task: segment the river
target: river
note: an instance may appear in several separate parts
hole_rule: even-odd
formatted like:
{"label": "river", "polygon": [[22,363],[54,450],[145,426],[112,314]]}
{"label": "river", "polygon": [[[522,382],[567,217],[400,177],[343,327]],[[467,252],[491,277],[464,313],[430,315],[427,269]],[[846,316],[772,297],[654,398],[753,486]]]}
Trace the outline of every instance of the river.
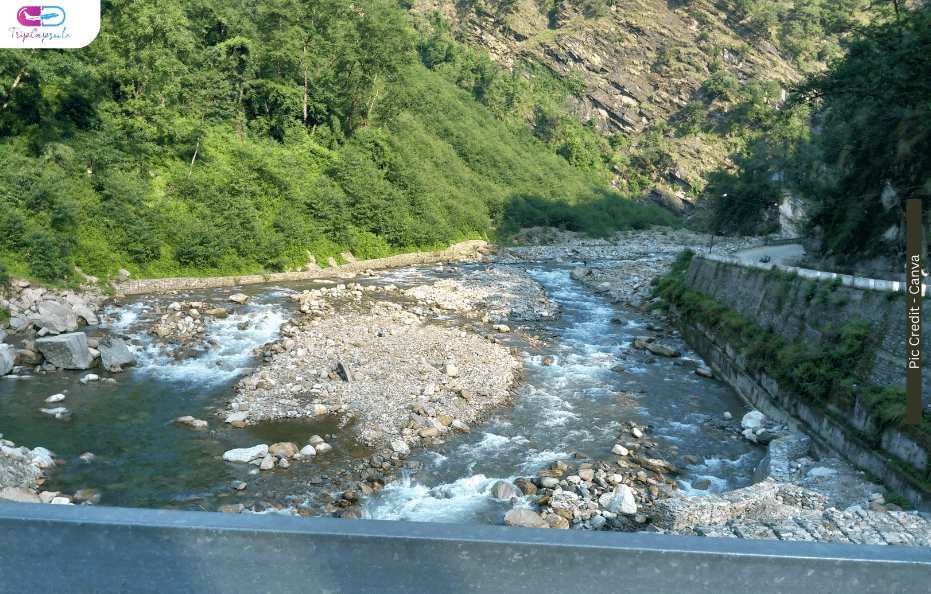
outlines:
{"label": "river", "polygon": [[[323,285],[317,282],[192,292],[127,301],[106,309],[107,322],[92,333],[113,332],[129,339],[138,347],[137,366],[115,376],[117,384],[78,381],[89,372],[62,372],[0,380],[0,434],[19,445],[47,447],[64,463],[42,488],[69,493],[88,488],[100,493],[100,505],[212,510],[229,501],[250,501],[260,491],[282,502],[282,514],[292,509],[282,494],[301,492],[317,472],[338,472],[339,458],[320,458],[310,466],[264,479],[244,495],[230,491],[230,481],[253,480],[241,466],[219,459],[227,449],[252,446],[262,440],[305,440],[307,433],[327,434],[346,452],[365,455],[333,421],[266,424],[244,430],[225,427],[212,413],[231,399],[235,382],[261,363],[251,350],[276,338],[278,327],[295,313],[287,294]],[[516,335],[505,339],[523,354],[525,381],[511,406],[496,413],[485,423],[432,449],[417,449],[411,459],[420,462],[420,469],[402,471],[402,481],[389,484],[362,503],[363,518],[497,524],[513,503],[492,499],[489,488],[498,480],[532,476],[552,462],[578,455],[607,460],[618,435],[618,421],[629,420],[652,427],[651,438],[672,461],[686,470],[677,480],[680,490],[698,493],[691,485],[701,478],[712,483],[705,492],[725,491],[745,486],[765,450],[713,426],[726,410],[738,418],[745,411],[742,399],[722,381],[696,376],[693,369],[631,349],[632,339],[657,321],[643,311],[620,308],[570,279],[568,265],[527,265],[528,272],[561,305],[561,319],[531,329],[547,342],[526,343]],[[252,295],[252,301],[227,319],[214,321],[205,336],[214,346],[195,357],[177,360],[144,331],[157,310],[172,301],[220,299],[237,290]],[[388,271],[373,279],[355,282],[393,283],[402,288],[430,282],[455,273],[431,268]],[[54,419],[38,411],[46,397],[67,389],[65,405],[74,412],[70,420]],[[208,420],[213,430],[200,433],[171,423],[184,414]],[[679,336],[663,334],[662,343],[680,350],[686,358],[700,359]],[[622,326],[610,320],[619,313],[630,321]],[[244,321],[250,323],[246,331],[230,331]],[[699,459],[698,465],[683,461],[686,454]],[[447,316],[436,323],[456,324],[456,319]],[[87,451],[95,455],[90,462],[80,456]],[[546,356],[555,357],[554,365],[543,364]],[[530,506],[530,496],[517,503]]]}

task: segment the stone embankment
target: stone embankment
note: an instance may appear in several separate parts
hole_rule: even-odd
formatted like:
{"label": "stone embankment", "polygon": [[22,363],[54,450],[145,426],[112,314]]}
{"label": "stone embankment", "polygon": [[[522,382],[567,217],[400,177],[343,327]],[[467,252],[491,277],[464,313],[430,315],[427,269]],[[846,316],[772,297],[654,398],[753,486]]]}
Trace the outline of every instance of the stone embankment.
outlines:
{"label": "stone embankment", "polygon": [[[502,267],[403,291],[394,286],[345,284],[294,294],[302,315],[281,326],[281,338],[257,351],[266,358],[263,366],[237,384],[237,394],[218,416],[238,428],[262,421],[337,416],[341,427],[350,427],[356,443],[365,447],[366,457],[347,461],[340,480],[345,486],[348,472],[353,478],[340,506],[317,498],[320,508],[313,513],[335,512],[347,517],[358,517],[357,502],[390,479],[414,448],[441,444],[451,433],[468,432],[494,408],[504,405],[515,391],[521,372],[521,362],[498,338],[512,329],[505,321],[554,319],[559,309],[536,282],[517,267]],[[259,465],[259,469],[287,468],[296,462],[307,462],[334,447],[323,438],[314,435],[306,445],[283,443],[229,451],[226,459]],[[321,493],[333,485],[318,484]],[[310,514],[305,505],[298,510]]]}
{"label": "stone embankment", "polygon": [[[652,293],[651,280],[668,272],[677,254],[687,248],[697,251],[708,251],[709,236],[682,229],[635,232],[618,232],[607,239],[593,239],[576,233],[551,230],[532,229],[521,232],[520,238],[531,245],[502,248],[494,255],[502,264],[513,261],[554,263],[569,262],[577,264],[572,274],[574,279],[582,282],[597,292],[609,295],[616,302],[637,306]],[[716,238],[713,253],[729,254],[759,244],[761,239],[754,237],[738,238]],[[532,245],[544,240],[546,245]]]}
{"label": "stone embankment", "polygon": [[0,328],[0,375],[23,372],[49,372],[62,369],[83,370],[98,366],[107,371],[118,372],[124,366],[135,364],[134,357],[122,340],[114,338],[103,341],[87,337],[82,328],[86,326],[93,327],[99,323],[97,314],[101,309],[91,296],[75,294],[71,291],[50,291],[42,287],[31,288],[29,281],[15,278],[10,284],[13,290],[9,298],[0,298],[0,307],[9,311],[10,317]]}

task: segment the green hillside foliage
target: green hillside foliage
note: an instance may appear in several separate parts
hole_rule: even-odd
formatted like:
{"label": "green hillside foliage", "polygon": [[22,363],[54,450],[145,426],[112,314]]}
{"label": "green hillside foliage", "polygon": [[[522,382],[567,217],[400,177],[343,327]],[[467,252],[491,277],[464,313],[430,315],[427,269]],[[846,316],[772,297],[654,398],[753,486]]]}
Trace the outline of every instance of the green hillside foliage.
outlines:
{"label": "green hillside foliage", "polygon": [[904,221],[905,198],[921,198],[926,213],[931,206],[931,112],[927,97],[931,91],[931,8],[909,10],[900,5],[897,17],[891,3],[874,12],[871,25],[861,27],[845,42],[846,54],[832,61],[828,70],[798,86],[782,109],[763,120],[762,133],[734,156],[737,170],[712,174],[707,196],[729,195],[720,201],[719,214],[728,230],[746,231],[761,226],[761,212],[773,206],[788,191],[817,205],[811,224],[823,233],[822,252],[836,254],[843,265],[880,256],[897,257],[903,247],[901,236],[882,238],[888,230]]}
{"label": "green hillside foliage", "polygon": [[[490,224],[508,214],[508,203],[530,199],[569,205],[624,198],[547,148],[545,143],[524,129],[509,127],[475,99],[484,89],[478,62],[471,86],[427,67],[406,11],[395,2],[372,0],[267,1],[103,0],[101,33],[89,47],[77,50],[2,50],[0,65],[0,269],[37,279],[74,281],[74,266],[103,279],[124,268],[141,277],[242,273],[294,269],[307,264],[311,252],[320,263],[346,249],[363,258],[437,247],[487,233]],[[634,208],[628,214],[639,225],[653,221],[652,216]],[[614,225],[631,226],[623,216]]]}

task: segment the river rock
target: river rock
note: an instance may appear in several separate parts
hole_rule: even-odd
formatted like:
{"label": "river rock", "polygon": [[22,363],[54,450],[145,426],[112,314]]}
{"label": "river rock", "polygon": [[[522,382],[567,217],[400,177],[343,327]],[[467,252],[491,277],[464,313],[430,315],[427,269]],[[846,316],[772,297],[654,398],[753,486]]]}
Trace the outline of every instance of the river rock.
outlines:
{"label": "river rock", "polygon": [[623,316],[619,314],[617,314],[611,318],[611,322],[621,325],[627,325],[629,322],[629,320]]}
{"label": "river rock", "polygon": [[612,453],[621,456],[625,456],[629,455],[629,450],[620,444],[616,444],[612,449]]}
{"label": "river rock", "polygon": [[522,477],[518,477],[520,478],[515,479],[514,483],[520,490],[524,495],[535,495],[537,492],[537,487],[533,483]]}
{"label": "river rock", "polygon": [[654,355],[669,357],[681,357],[681,351],[655,343],[645,343],[645,348]]}
{"label": "river rock", "polygon": [[327,443],[321,443],[315,446],[314,446],[317,453],[322,454],[326,453],[332,450],[333,446]]}
{"label": "river rock", "polygon": [[591,482],[594,478],[594,471],[589,468],[582,468],[577,473],[582,480]]}
{"label": "river rock", "polygon": [[5,375],[9,373],[15,365],[17,353],[16,349],[12,345],[4,344],[0,344],[0,375]]}
{"label": "river rock", "polygon": [[112,369],[135,365],[135,358],[122,339],[114,337],[110,341],[109,345],[101,343],[99,346],[101,360],[101,364],[104,369]]}
{"label": "river rock", "polygon": [[313,414],[316,416],[320,416],[325,415],[329,412],[326,406],[321,404],[314,404],[312,408],[313,408]]}
{"label": "river rock", "polygon": [[556,487],[559,483],[558,479],[554,477],[543,477],[539,480],[542,487],[551,489]]}
{"label": "river rock", "polygon": [[634,437],[639,439],[643,437],[643,434],[641,430],[636,427],[632,427],[631,433]]}
{"label": "river rock", "polygon": [[714,378],[713,373],[709,370],[700,367],[695,369],[695,374],[701,376],[708,378]]}
{"label": "river rock", "polygon": [[324,443],[324,439],[322,438],[318,435],[314,435],[309,438],[307,443],[313,446],[316,446]]}
{"label": "river rock", "polygon": [[493,330],[500,333],[509,333],[510,331],[510,327],[504,324],[496,324],[498,325],[493,325]]}
{"label": "river rock", "polygon": [[518,507],[510,510],[506,513],[504,519],[505,525],[512,526],[532,527],[545,528],[549,528],[549,523],[545,520],[537,513],[527,508]]}
{"label": "river rock", "polygon": [[276,457],[268,453],[262,460],[259,466],[260,470],[264,471],[273,469],[277,461]]}
{"label": "river rock", "polygon": [[766,416],[761,411],[752,411],[746,414],[745,414],[741,421],[741,426],[745,429],[755,430],[763,426],[764,421],[766,420]]}
{"label": "river rock", "polygon": [[205,429],[209,427],[209,423],[203,420],[196,419],[192,416],[183,416],[177,418],[173,420],[174,423],[190,427],[196,429]]}
{"label": "river rock", "polygon": [[0,489],[0,501],[4,501],[26,503],[40,503],[42,502],[39,496],[31,491],[19,487],[11,486]]}
{"label": "river rock", "polygon": [[94,374],[87,374],[79,380],[82,384],[87,384],[88,382],[97,381],[101,378],[98,375]]}
{"label": "river rock", "polygon": [[280,458],[288,458],[292,457],[299,452],[298,446],[292,442],[279,442],[269,446],[268,453]]}
{"label": "river rock", "polygon": [[546,520],[548,524],[550,529],[569,529],[570,525],[567,519],[562,517],[557,514],[551,514],[547,516]]}
{"label": "river rock", "polygon": [[599,505],[611,512],[616,513],[632,514],[636,513],[637,508],[632,489],[628,486],[622,484],[617,486],[612,492],[603,494],[598,500]]}
{"label": "river rock", "polygon": [[53,301],[42,301],[37,304],[38,316],[32,318],[32,322],[38,329],[45,328],[58,333],[73,332],[77,330],[78,326],[78,322],[77,317],[72,310]]}
{"label": "river rock", "polygon": [[247,463],[258,458],[263,458],[268,454],[269,446],[261,444],[248,448],[241,448],[229,450],[223,454],[223,460],[233,462]]}
{"label": "river rock", "polygon": [[570,278],[573,280],[579,281],[593,273],[593,269],[583,266],[576,266],[570,273]]}
{"label": "river rock", "polygon": [[630,457],[642,467],[655,472],[663,474],[677,474],[679,471],[677,467],[671,463],[664,460],[648,458],[634,455]]}
{"label": "river rock", "polygon": [[459,431],[465,433],[470,433],[470,429],[468,425],[457,419],[452,421],[451,428]]}
{"label": "river rock", "polygon": [[441,432],[435,427],[425,427],[419,431],[419,435],[423,438],[430,438],[436,436]]}
{"label": "river rock", "polygon": [[492,487],[491,492],[493,497],[497,499],[504,500],[510,499],[512,497],[518,497],[522,495],[518,488],[511,484],[503,480],[498,480]]}
{"label": "river rock", "polygon": [[239,304],[243,304],[247,303],[250,299],[250,297],[242,293],[237,293],[229,296],[228,299],[230,301]]}
{"label": "river rock", "polygon": [[709,479],[702,479],[692,483],[692,488],[700,490],[707,490],[710,486],[711,483]]}
{"label": "river rock", "polygon": [[237,411],[228,415],[225,420],[226,423],[244,422],[248,416],[248,412],[244,411]]}
{"label": "river rock", "polygon": [[60,393],[50,396],[44,400],[44,402],[49,403],[54,403],[59,402],[65,399],[65,395]]}
{"label": "river rock", "polygon": [[86,336],[82,331],[54,336],[48,336],[36,339],[35,344],[37,349],[44,355],[48,362],[60,368],[81,370],[90,368],[93,363],[93,359],[90,354]]}
{"label": "river rock", "polygon": [[542,360],[543,364],[547,366],[551,366],[555,364],[556,363],[556,359],[553,355],[548,355]]}
{"label": "river rock", "polygon": [[307,445],[301,449],[299,453],[304,456],[313,456],[317,454],[315,447],[311,445]]}
{"label": "river rock", "polygon": [[409,446],[402,440],[395,440],[390,442],[391,449],[400,455],[405,456],[409,454],[410,452]]}
{"label": "river rock", "polygon": [[459,374],[459,370],[455,365],[451,364],[446,364],[443,369],[444,374],[450,377],[457,377]]}

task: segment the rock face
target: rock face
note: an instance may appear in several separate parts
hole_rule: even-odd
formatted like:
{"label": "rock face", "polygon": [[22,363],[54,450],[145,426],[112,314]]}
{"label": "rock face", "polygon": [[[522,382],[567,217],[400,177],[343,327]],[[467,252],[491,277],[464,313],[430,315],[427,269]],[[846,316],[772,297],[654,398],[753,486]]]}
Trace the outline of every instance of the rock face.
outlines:
{"label": "rock face", "polygon": [[[605,136],[620,132],[634,136],[660,121],[674,121],[694,97],[711,73],[713,60],[742,82],[749,79],[798,81],[802,78],[771,43],[746,37],[737,25],[739,17],[712,3],[662,2],[651,0],[620,0],[608,3],[560,2],[547,12],[542,3],[525,0],[510,2],[507,10],[489,9],[489,3],[463,3],[450,0],[412,0],[411,12],[427,17],[437,11],[472,45],[486,50],[491,58],[516,75],[527,72],[520,62],[529,61],[564,76],[574,76],[582,83],[578,92],[566,98],[566,109]],[[660,186],[655,189],[660,198],[668,196],[678,209],[691,207],[680,200],[703,175],[717,168],[726,155],[709,150],[699,135],[685,135],[672,141]],[[727,108],[721,100],[711,104],[709,119],[720,117]],[[747,51],[733,50],[748,41]]]}
{"label": "rock face", "polygon": [[0,375],[5,375],[11,371],[14,366],[17,353],[15,348],[11,345],[5,344],[0,344]]}
{"label": "rock face", "polygon": [[119,338],[112,338],[109,345],[101,344],[99,346],[102,367],[106,369],[120,368],[123,366],[131,366],[135,364],[135,358],[123,340]]}
{"label": "rock face", "polygon": [[94,360],[89,351],[86,336],[82,331],[54,336],[39,337],[35,342],[38,349],[50,363],[60,368],[81,370],[90,368]]}

